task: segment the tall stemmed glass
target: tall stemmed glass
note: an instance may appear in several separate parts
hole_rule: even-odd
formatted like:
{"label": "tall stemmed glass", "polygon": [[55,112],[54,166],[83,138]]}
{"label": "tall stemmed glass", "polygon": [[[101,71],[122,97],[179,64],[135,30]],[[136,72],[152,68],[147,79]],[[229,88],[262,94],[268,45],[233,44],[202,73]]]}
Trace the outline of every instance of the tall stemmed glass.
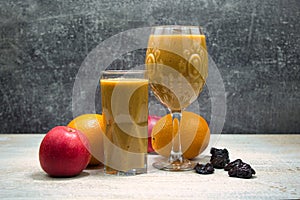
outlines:
{"label": "tall stemmed glass", "polygon": [[156,162],[152,165],[159,169],[171,171],[182,171],[191,170],[194,166],[192,162],[186,159],[184,159],[181,144],[180,132],[175,132],[174,130],[179,130],[183,110],[196,100],[204,85],[208,74],[208,59],[205,36],[199,26],[179,26],[175,25],[173,26],[160,26],[152,28],[148,43],[148,47],[146,55],[146,68],[148,72],[150,86],[154,94],[159,101],[168,108],[171,114],[173,123],[173,133],[172,147],[168,161],[162,161]]}

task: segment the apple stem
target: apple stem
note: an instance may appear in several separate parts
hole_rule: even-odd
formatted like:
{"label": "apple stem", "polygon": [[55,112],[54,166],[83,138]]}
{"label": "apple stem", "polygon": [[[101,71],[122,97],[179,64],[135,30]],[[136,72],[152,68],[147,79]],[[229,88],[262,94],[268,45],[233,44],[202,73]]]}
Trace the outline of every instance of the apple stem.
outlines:
{"label": "apple stem", "polygon": [[73,129],[68,127],[67,131],[70,132],[77,132]]}

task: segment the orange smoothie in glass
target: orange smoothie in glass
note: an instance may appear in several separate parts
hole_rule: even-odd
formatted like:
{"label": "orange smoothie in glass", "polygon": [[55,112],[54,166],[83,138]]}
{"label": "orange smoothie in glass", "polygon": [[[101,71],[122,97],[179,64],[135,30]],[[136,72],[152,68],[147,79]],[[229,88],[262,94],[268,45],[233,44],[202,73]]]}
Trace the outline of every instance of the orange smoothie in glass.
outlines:
{"label": "orange smoothie in glass", "polygon": [[206,48],[205,35],[179,35],[150,35],[146,57],[146,67],[148,74],[151,88],[154,93],[161,101],[164,104],[173,111],[178,111],[184,109],[189,105],[197,98],[203,87],[208,73],[208,60]]}
{"label": "orange smoothie in glass", "polygon": [[101,87],[102,105],[102,111],[106,127],[104,143],[105,171],[108,174],[116,174],[121,171],[126,173],[128,170],[135,169],[143,169],[147,163],[147,152],[148,136],[147,132],[148,120],[148,80],[144,79],[109,78],[107,79],[101,79],[100,83]]}

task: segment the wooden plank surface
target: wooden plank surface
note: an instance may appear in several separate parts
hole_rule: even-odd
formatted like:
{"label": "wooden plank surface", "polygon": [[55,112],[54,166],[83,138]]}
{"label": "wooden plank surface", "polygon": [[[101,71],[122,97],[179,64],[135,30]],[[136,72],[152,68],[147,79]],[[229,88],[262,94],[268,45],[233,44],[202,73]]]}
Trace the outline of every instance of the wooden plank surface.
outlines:
{"label": "wooden plank surface", "polygon": [[[15,135],[9,134],[0,134],[0,199],[14,199],[18,198],[23,199],[56,199],[60,198],[67,199],[160,199],[300,199],[300,135],[221,135],[218,139],[214,146],[218,148],[227,148],[230,153],[230,160],[240,158],[251,165],[257,172],[256,176],[251,179],[242,179],[229,177],[226,171],[220,170],[216,170],[214,174],[210,175],[199,175],[192,171],[186,172],[165,172],[154,169],[151,165],[155,159],[160,157],[156,155],[149,155],[148,160],[149,168],[147,174],[127,177],[108,176],[103,174],[102,168],[84,170],[79,176],[71,178],[50,178],[43,172],[39,165],[38,154],[39,145],[44,135],[38,134],[19,134]],[[205,162],[210,158],[207,154],[197,159],[197,161]]]}

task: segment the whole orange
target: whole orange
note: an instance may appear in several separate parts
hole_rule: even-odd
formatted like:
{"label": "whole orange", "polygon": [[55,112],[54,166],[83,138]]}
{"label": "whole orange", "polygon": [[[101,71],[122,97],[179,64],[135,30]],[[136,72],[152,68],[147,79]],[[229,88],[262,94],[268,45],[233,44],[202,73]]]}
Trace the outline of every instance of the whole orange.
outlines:
{"label": "whole orange", "polygon": [[102,115],[98,114],[83,114],[73,119],[67,126],[78,130],[82,132],[88,139],[90,143],[92,157],[89,163],[89,165],[97,165],[101,163],[100,161],[103,161],[103,140],[104,128],[105,128]]}
{"label": "whole orange", "polygon": [[[205,150],[209,143],[210,137],[210,131],[207,123],[205,119],[199,115],[195,114],[196,113],[184,111],[182,115],[181,123],[179,131],[180,131],[181,145],[184,158],[189,159],[195,158],[197,156]],[[163,156],[168,157],[170,154],[172,146],[173,132],[172,119],[170,113],[160,119],[153,128],[151,135],[152,137],[152,145],[154,150],[159,154]],[[174,127],[175,137],[178,137],[178,127]]]}

